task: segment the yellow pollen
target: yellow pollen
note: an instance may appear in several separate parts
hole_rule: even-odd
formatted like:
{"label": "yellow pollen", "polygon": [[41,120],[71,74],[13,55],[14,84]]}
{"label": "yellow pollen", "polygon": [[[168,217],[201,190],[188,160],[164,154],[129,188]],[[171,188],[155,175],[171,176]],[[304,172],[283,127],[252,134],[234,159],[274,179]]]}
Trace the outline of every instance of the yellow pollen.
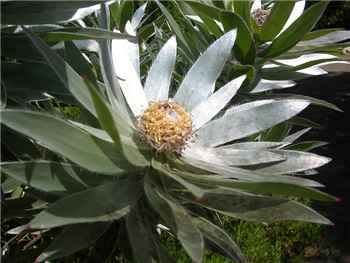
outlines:
{"label": "yellow pollen", "polygon": [[148,108],[138,120],[138,126],[142,134],[147,141],[152,146],[158,151],[180,152],[185,147],[186,143],[192,134],[192,121],[190,115],[186,112],[182,106],[174,102],[168,101],[163,101],[161,102],[151,102]]}

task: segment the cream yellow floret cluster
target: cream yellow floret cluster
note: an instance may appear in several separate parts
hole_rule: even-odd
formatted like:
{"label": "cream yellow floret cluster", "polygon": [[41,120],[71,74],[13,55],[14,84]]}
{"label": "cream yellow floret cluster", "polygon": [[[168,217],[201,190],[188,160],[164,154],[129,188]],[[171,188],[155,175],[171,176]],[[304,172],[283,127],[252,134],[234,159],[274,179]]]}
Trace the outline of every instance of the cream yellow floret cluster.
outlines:
{"label": "cream yellow floret cluster", "polygon": [[185,146],[192,134],[192,122],[190,114],[185,111],[184,108],[175,102],[169,101],[163,101],[159,102],[151,102],[148,108],[138,120],[138,126],[143,136],[147,141],[150,144],[158,151],[180,152]]}

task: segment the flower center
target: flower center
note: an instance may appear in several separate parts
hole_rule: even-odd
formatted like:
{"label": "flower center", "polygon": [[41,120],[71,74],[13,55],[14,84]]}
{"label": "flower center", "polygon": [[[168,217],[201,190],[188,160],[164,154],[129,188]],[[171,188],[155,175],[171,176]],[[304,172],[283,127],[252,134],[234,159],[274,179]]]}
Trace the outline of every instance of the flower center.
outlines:
{"label": "flower center", "polygon": [[263,25],[270,14],[270,10],[268,10],[259,8],[255,10],[252,15],[254,20],[255,20],[257,25],[260,26],[262,26]]}
{"label": "flower center", "polygon": [[182,106],[174,102],[168,101],[164,101],[162,102],[151,102],[148,108],[138,120],[138,126],[143,136],[152,147],[159,151],[181,152],[181,150],[185,147],[186,143],[192,134],[192,121],[190,115],[186,112]]}

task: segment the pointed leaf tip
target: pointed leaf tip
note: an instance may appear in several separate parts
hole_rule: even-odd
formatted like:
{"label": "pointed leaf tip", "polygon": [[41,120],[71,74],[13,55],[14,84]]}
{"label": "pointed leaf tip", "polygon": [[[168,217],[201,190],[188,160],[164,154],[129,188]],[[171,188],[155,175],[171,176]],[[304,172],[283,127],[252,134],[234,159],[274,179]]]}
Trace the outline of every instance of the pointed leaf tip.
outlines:
{"label": "pointed leaf tip", "polygon": [[177,43],[175,36],[172,36],[164,45],[158,54],[156,58],[152,64],[145,82],[144,90],[148,101],[156,101],[167,100],[169,96],[169,89],[171,82],[171,78],[175,63],[176,59]]}
{"label": "pointed leaf tip", "polygon": [[248,103],[237,106],[235,110],[228,110],[225,115],[208,123],[199,129],[196,133],[198,135],[198,139],[204,146],[216,146],[231,141],[243,138],[266,129],[273,127],[273,126],[289,119],[298,114],[308,106],[310,102],[303,100],[299,100],[286,99],[288,100],[268,101],[268,103],[263,100],[255,101],[253,103]]}
{"label": "pointed leaf tip", "polygon": [[175,95],[174,100],[184,106],[186,110],[191,111],[196,106],[208,98],[213,92],[217,78],[219,77],[226,62],[231,56],[231,51],[236,39],[236,29],[233,29],[218,39],[208,47],[206,51],[200,56],[187,73]]}

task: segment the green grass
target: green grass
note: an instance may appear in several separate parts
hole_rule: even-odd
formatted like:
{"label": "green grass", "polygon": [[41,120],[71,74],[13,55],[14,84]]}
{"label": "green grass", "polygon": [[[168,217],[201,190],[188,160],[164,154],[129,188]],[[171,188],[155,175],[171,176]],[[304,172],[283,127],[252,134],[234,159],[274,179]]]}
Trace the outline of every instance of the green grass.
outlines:
{"label": "green grass", "polygon": [[[286,222],[276,223],[269,226],[265,225],[235,220],[227,218],[223,218],[222,226],[238,244],[250,263],[258,263],[265,262],[269,263],[292,262],[304,262],[305,249],[307,249],[318,243],[321,238],[323,227],[317,224],[294,222]],[[173,237],[167,236],[165,240],[166,245],[169,250],[171,255],[176,258],[178,263],[190,263],[191,261],[179,244]],[[226,263],[233,262],[217,254],[210,252],[206,252],[204,263]]]}

